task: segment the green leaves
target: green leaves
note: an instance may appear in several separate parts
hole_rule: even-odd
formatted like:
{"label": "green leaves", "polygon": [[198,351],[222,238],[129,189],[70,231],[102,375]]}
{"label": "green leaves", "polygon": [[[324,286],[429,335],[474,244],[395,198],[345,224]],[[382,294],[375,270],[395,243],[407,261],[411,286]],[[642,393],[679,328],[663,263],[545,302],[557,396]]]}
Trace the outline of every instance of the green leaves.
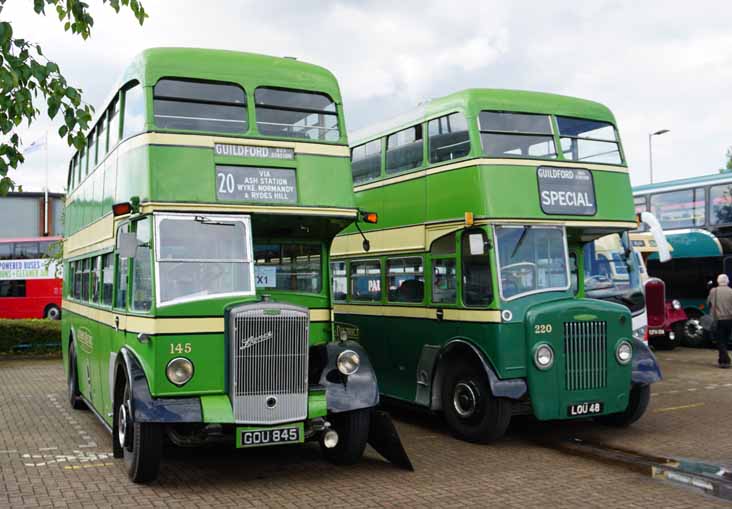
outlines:
{"label": "green leaves", "polygon": [[[68,85],[58,65],[47,59],[39,45],[20,38],[13,38],[13,31],[10,21],[0,21],[0,133],[4,134],[0,142],[0,196],[4,196],[9,191],[16,188],[15,182],[7,175],[10,169],[15,169],[25,161],[22,152],[23,143],[15,130],[25,121],[30,126],[40,113],[38,98],[45,102],[47,115],[53,119],[62,113],[63,123],[58,130],[59,136],[76,149],[81,150],[86,146],[86,137],[84,133],[92,119],[93,108],[83,102],[82,90]],[[89,4],[80,0],[33,0],[33,10],[40,15],[46,15],[45,8],[49,6],[54,9],[65,31],[70,31],[86,39],[90,36],[94,21],[88,10]],[[129,8],[141,25],[148,16],[139,0],[101,0],[102,4],[107,4],[118,13],[124,7]],[[1,12],[5,0],[0,0]]]}

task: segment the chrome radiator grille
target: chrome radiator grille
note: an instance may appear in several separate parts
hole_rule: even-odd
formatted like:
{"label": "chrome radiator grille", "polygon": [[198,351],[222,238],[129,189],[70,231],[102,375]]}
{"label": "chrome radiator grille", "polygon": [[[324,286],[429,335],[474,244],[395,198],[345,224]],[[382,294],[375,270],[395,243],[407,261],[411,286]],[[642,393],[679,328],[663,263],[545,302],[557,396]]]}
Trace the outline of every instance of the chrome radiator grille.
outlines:
{"label": "chrome radiator grille", "polygon": [[586,322],[564,322],[565,381],[566,390],[573,391],[602,388],[606,387],[607,381],[607,352],[606,323],[601,321],[590,321]]}
{"label": "chrome radiator grille", "polygon": [[230,349],[230,383],[234,416],[236,423],[261,424],[272,424],[303,419],[307,416],[308,388],[307,378],[309,334],[309,314],[307,309],[282,304],[260,303],[237,307],[231,311],[229,321]]}

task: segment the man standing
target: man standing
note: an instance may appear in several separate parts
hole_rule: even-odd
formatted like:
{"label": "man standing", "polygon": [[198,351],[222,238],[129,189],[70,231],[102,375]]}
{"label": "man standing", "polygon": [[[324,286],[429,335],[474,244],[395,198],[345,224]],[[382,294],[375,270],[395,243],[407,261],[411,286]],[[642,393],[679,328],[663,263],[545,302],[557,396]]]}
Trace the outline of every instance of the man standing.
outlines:
{"label": "man standing", "polygon": [[711,289],[707,301],[708,308],[710,309],[712,318],[716,321],[716,332],[718,345],[719,357],[718,361],[720,368],[730,368],[730,357],[727,351],[727,344],[732,334],[732,288],[729,287],[729,277],[725,274],[720,274],[717,278],[718,287]]}

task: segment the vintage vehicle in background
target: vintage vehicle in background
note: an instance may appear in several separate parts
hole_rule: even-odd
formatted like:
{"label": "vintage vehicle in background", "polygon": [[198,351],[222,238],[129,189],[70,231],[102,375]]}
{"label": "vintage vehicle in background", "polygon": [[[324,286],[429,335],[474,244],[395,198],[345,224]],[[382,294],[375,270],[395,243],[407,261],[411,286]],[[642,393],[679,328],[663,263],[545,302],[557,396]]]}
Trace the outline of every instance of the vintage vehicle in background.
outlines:
{"label": "vintage vehicle in background", "polygon": [[70,404],[76,409],[88,405],[112,433],[113,456],[125,459],[129,478],[140,483],[157,477],[164,438],[183,446],[222,443],[241,448],[318,441],[326,458],[339,465],[359,461],[368,442],[392,461],[411,468],[387,414],[374,410],[379,401],[378,383],[366,352],[357,342],[333,336],[328,270],[329,248],[336,233],[360,218],[352,193],[349,152],[338,83],[327,69],[290,59],[218,50],[165,48],[145,50],[127,69],[120,84],[94,120],[85,149],[75,154],[69,166],[64,261],[66,270],[62,341]]}
{"label": "vintage vehicle in background", "polygon": [[725,273],[732,278],[732,171],[724,171],[714,174],[640,186],[633,189],[636,212],[650,211],[657,217],[673,249],[673,260],[665,264],[660,263],[656,255],[649,256],[647,262],[649,274],[665,281],[668,300],[677,300],[687,316],[682,332],[681,343],[687,346],[704,346],[709,340],[703,329],[701,319],[705,312],[710,280],[715,283],[717,274]]}
{"label": "vintage vehicle in background", "polygon": [[50,251],[54,249],[54,245],[61,241],[61,237],[39,237],[33,238],[0,239],[0,318],[29,318],[58,320],[61,316],[62,298],[62,278],[61,267],[49,259]]}
{"label": "vintage vehicle in background", "polygon": [[[597,266],[585,276],[585,246],[600,238],[615,235],[608,243],[617,245],[624,233],[636,228],[628,170],[613,114],[602,104],[559,95],[509,90],[470,89],[425,103],[412,112],[353,136],[352,167],[357,207],[380,212],[379,225],[363,225],[371,250],[364,255],[362,234],[351,226],[335,239],[331,272],[336,319],[346,334],[358,339],[366,348],[377,373],[382,395],[443,413],[454,434],[471,442],[488,442],[502,436],[513,415],[530,414],[541,420],[592,418],[623,427],[641,418],[648,404],[651,384],[661,378],[654,356],[644,341],[634,337],[629,300],[637,313],[642,313],[642,291],[628,276],[624,260],[604,259],[602,252],[588,255]],[[589,298],[588,280],[600,290],[609,290],[608,299]]]}

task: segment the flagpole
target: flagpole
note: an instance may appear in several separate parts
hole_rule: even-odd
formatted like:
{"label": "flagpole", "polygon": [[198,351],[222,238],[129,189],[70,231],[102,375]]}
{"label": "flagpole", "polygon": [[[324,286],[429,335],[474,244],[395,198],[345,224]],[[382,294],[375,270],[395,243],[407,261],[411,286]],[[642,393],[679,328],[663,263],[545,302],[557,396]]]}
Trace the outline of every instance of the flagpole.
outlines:
{"label": "flagpole", "polygon": [[44,214],[45,218],[44,225],[45,230],[44,232],[44,236],[48,236],[49,232],[49,221],[48,217],[49,213],[48,181],[49,174],[48,167],[48,129],[45,135],[45,183],[44,206]]}

